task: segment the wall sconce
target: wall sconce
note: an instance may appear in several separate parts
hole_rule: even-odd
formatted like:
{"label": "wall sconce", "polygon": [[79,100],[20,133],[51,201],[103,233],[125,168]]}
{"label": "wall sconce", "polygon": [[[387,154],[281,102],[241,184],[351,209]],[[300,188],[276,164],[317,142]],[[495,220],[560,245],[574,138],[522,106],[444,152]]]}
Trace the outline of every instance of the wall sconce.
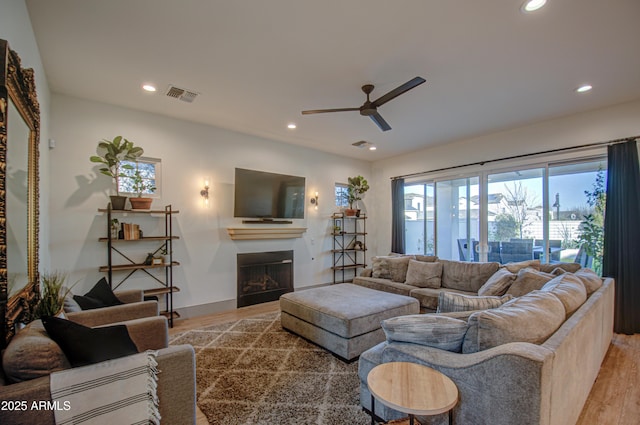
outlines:
{"label": "wall sconce", "polygon": [[315,195],[315,196],[310,199],[311,204],[314,205],[315,205],[315,210],[319,209],[318,208],[319,203],[318,202],[318,193],[316,190]]}
{"label": "wall sconce", "polygon": [[200,192],[200,194],[203,199],[203,203],[205,207],[209,207],[209,187],[210,189],[209,183],[209,179],[205,177],[204,182],[204,187]]}

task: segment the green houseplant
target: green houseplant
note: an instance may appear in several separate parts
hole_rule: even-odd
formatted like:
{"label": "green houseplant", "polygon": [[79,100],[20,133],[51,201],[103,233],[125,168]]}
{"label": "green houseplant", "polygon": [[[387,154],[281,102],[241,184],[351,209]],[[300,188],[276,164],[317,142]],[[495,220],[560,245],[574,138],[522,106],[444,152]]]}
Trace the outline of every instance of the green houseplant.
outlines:
{"label": "green houseplant", "polygon": [[349,204],[349,208],[344,211],[347,216],[353,216],[357,214],[357,202],[361,200],[366,192],[370,189],[367,180],[363,176],[359,175],[357,176],[348,178],[347,196],[347,200]]}
{"label": "green houseplant", "polygon": [[100,170],[101,173],[114,179],[116,190],[116,195],[111,195],[111,200],[113,209],[124,209],[124,205],[126,201],[126,197],[120,196],[119,189],[119,177],[126,177],[122,169],[134,169],[130,164],[122,164],[123,161],[134,161],[142,155],[144,151],[141,147],[137,147],[131,142],[121,136],[117,136],[112,140],[104,139],[97,144],[96,155],[90,157],[91,162],[105,165]]}
{"label": "green houseplant", "polygon": [[70,293],[72,287],[65,287],[64,285],[67,277],[64,273],[57,271],[44,273],[41,276],[41,295],[34,312],[35,319],[47,316],[55,316],[63,311],[65,297]]}
{"label": "green houseplant", "polygon": [[129,198],[133,210],[134,209],[150,209],[152,198],[144,197],[142,195],[147,192],[152,193],[156,190],[156,187],[144,180],[140,174],[139,170],[136,170],[133,177],[133,183],[132,187],[137,196]]}

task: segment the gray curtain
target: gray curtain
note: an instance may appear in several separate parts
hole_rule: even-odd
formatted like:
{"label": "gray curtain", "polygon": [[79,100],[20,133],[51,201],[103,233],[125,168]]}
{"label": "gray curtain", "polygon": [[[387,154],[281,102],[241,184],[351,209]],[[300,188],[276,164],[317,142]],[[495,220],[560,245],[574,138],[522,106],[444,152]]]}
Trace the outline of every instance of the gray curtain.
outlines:
{"label": "gray curtain", "polygon": [[604,227],[605,228],[603,258],[603,276],[614,278],[616,283],[614,332],[629,334],[640,333],[640,259],[640,172],[636,140],[608,146],[608,173]]}
{"label": "gray curtain", "polygon": [[391,181],[392,197],[392,237],[391,250],[392,252],[404,254],[405,252],[405,244],[404,197],[404,179],[399,178]]}

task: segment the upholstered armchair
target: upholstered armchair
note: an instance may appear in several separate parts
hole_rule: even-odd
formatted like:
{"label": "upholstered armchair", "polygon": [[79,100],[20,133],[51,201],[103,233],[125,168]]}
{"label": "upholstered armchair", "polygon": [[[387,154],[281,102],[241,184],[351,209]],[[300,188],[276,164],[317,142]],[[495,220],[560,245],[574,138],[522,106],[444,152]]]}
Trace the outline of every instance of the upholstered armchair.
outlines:
{"label": "upholstered armchair", "polygon": [[121,322],[148,317],[158,316],[159,312],[158,301],[144,301],[143,291],[139,289],[132,289],[130,290],[115,291],[114,294],[123,304],[89,310],[79,310],[79,305],[77,308],[69,307],[69,303],[65,301],[65,315],[68,319],[80,324],[91,327],[100,326],[112,323]]}
{"label": "upholstered armchair", "polygon": [[[42,321],[36,320],[15,335],[3,354],[3,367],[0,371],[0,402],[4,406],[18,406],[18,409],[0,409],[0,423],[8,425],[36,424],[55,425],[54,411],[50,409],[41,410],[32,408],[34,402],[48,402],[52,400],[51,391],[50,374],[57,371],[71,369],[70,363],[58,344],[52,340],[44,328]],[[139,352],[147,350],[157,350],[157,396],[159,400],[159,410],[163,423],[175,425],[195,425],[196,409],[195,370],[195,353],[191,345],[168,346],[168,328],[167,319],[161,315],[120,322],[126,326],[129,335]],[[84,324],[110,323],[116,314],[114,308],[104,308],[70,315],[69,320],[75,320],[78,316]],[[26,401],[26,409],[21,410],[19,405],[9,403]],[[99,369],[102,363],[86,366]],[[121,361],[127,357],[110,360],[111,363]]]}

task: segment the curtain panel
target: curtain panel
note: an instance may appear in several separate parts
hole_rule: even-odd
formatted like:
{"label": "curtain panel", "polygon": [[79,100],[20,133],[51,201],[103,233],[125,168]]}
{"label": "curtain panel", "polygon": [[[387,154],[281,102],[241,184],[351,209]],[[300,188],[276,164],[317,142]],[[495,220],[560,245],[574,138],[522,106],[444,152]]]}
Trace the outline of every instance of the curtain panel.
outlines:
{"label": "curtain panel", "polygon": [[391,252],[403,254],[405,253],[405,243],[404,196],[404,179],[399,178],[391,181],[392,189],[392,235]]}
{"label": "curtain panel", "polygon": [[640,267],[640,170],[636,140],[631,140],[627,142],[615,144],[608,147],[608,175],[604,226],[605,230],[603,260],[603,276],[615,278],[616,288],[614,331],[618,333],[631,334],[640,333]]}

